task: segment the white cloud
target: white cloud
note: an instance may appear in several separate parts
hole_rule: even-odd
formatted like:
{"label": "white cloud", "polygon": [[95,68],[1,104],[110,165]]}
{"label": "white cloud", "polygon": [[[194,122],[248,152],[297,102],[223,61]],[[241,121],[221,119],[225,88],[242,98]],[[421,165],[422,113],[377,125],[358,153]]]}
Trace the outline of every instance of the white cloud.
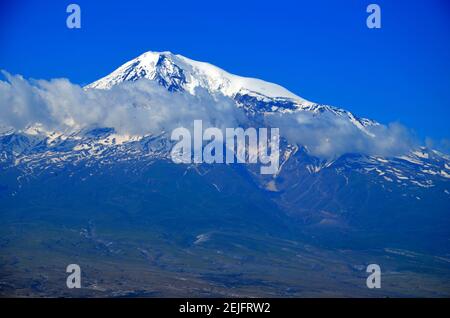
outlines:
{"label": "white cloud", "polygon": [[168,131],[180,126],[190,126],[195,119],[202,119],[205,124],[222,128],[237,126],[239,120],[245,118],[241,110],[236,108],[232,100],[223,96],[212,96],[204,91],[199,90],[195,96],[183,93],[171,93],[154,82],[147,80],[125,83],[115,86],[109,90],[84,89],[77,85],[70,83],[67,79],[39,80],[27,80],[20,76],[14,76],[4,73],[8,81],[0,81],[0,124],[19,130],[24,130],[27,126],[37,123],[41,124],[45,129],[62,131],[77,130],[93,126],[114,128],[118,133],[136,134],[140,135]]}
{"label": "white cloud", "polygon": [[[20,76],[13,76],[5,72],[6,81],[0,81],[0,125],[22,130],[30,125],[38,123],[48,131],[73,131],[91,127],[106,127],[113,128],[119,133],[138,135],[157,133],[164,131],[169,132],[178,127],[191,127],[195,119],[202,119],[205,127],[238,127],[245,123],[245,116],[241,109],[237,108],[231,99],[221,95],[211,96],[208,92],[199,90],[195,96],[185,93],[172,93],[155,83],[145,79],[134,82],[126,82],[113,87],[109,90],[84,89],[66,79],[40,80],[27,80]],[[266,120],[271,126],[280,128],[280,134],[293,143],[305,145],[312,154],[324,158],[333,158],[343,154],[356,152],[374,155],[394,155],[404,153],[417,144],[410,132],[400,124],[380,125],[368,128],[368,134],[359,129],[347,119],[331,114],[324,113],[317,116],[305,111],[295,113],[270,115]]]}
{"label": "white cloud", "polygon": [[280,128],[280,132],[292,143],[304,145],[312,154],[322,158],[334,158],[346,153],[362,153],[372,155],[391,156],[401,154],[406,152],[416,145],[416,141],[412,133],[406,128],[398,123],[392,123],[388,125],[377,125],[366,127],[366,131],[361,130],[345,117],[341,117],[331,113],[314,114],[306,111],[279,115],[270,115],[267,119],[270,124]]}

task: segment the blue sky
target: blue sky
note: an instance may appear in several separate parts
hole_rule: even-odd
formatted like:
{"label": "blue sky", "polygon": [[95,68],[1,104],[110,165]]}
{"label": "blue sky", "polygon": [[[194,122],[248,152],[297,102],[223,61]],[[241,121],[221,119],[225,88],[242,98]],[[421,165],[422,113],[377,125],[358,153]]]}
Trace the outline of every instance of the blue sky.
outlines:
{"label": "blue sky", "polygon": [[[437,140],[450,137],[450,8],[450,4],[447,0],[387,1],[334,0],[300,1],[200,1],[93,1],[77,0],[67,1],[19,0],[12,3],[0,3],[0,68],[27,77],[48,79],[58,77],[67,77],[74,83],[87,84],[107,74],[120,65],[146,51],[170,51],[198,60],[209,62],[235,74],[260,78],[280,84],[304,98],[345,108],[360,116],[368,117],[385,123],[398,121],[413,129],[422,137],[431,137]],[[82,12],[82,29],[76,30],[66,28],[66,6],[70,3],[80,4]],[[366,6],[371,3],[380,4],[382,12],[382,28],[375,30],[366,28]]]}

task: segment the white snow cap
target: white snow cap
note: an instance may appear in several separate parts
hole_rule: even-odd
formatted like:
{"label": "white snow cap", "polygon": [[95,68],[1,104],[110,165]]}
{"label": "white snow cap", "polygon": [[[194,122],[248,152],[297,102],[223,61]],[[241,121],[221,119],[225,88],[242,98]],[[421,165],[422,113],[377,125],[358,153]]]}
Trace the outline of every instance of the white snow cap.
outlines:
{"label": "white snow cap", "polygon": [[195,87],[201,87],[206,89],[211,92],[221,92],[226,96],[233,97],[240,92],[255,93],[272,98],[286,98],[295,100],[300,103],[304,104],[309,102],[279,85],[258,79],[238,76],[229,73],[220,68],[208,63],[196,61],[177,54],[177,55],[167,51],[163,52],[155,52],[149,51],[130,61],[124,64],[110,74],[87,86],[87,88],[108,89],[115,85],[124,81],[135,80],[142,78],[146,78],[152,80],[157,76],[165,78],[171,76],[177,67],[183,71],[185,78],[185,83],[182,84],[184,89],[194,95]]}

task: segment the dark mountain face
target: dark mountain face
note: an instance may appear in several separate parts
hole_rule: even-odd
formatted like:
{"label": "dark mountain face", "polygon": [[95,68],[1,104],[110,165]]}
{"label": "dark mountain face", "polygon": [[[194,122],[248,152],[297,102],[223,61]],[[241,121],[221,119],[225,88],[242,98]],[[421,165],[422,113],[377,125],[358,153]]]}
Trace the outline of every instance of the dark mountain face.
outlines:
{"label": "dark mountain face", "polygon": [[[14,131],[0,135],[0,252],[1,295],[82,296],[388,296],[449,295],[450,185],[450,163],[447,156],[430,149],[421,148],[399,157],[380,157],[361,154],[346,154],[333,160],[316,158],[304,146],[281,141],[280,171],[275,175],[260,175],[259,165],[241,164],[174,164],[170,158],[171,142],[166,133],[119,141],[115,129],[100,127],[63,136],[54,133],[38,134]],[[319,114],[325,112],[348,119],[362,129],[376,122],[358,118],[343,110],[320,104],[305,104],[286,97],[269,97],[250,90],[241,90],[233,96],[237,106],[244,109],[250,123],[257,127],[264,123],[266,113],[302,110]],[[184,92],[194,71],[173,64],[173,57],[159,56],[153,70],[135,61],[112,79],[114,84],[121,80],[134,81],[148,76],[172,92]],[[65,288],[65,265],[79,262],[86,274],[85,280],[87,288],[73,293]],[[370,263],[379,263],[388,275],[382,292],[365,289],[365,266]],[[410,289],[411,282],[420,288]]]}
{"label": "dark mountain face", "polygon": [[[118,161],[115,153],[114,160],[107,164],[88,158],[62,165],[50,165],[25,177],[19,167],[2,169],[0,194],[2,222],[1,256],[2,280],[8,284],[1,292],[6,295],[77,296],[184,296],[188,295],[243,296],[385,296],[432,295],[427,292],[430,288],[438,295],[446,295],[448,234],[447,201],[434,201],[431,215],[429,201],[412,204],[408,198],[400,201],[397,194],[386,189],[368,176],[355,173],[344,174],[349,180],[329,168],[310,175],[307,167],[313,160],[302,162],[294,157],[277,179],[275,186],[268,189],[244,165],[176,165],[165,159]],[[363,269],[371,262],[379,263],[386,272],[398,272],[399,276],[387,277],[385,290],[374,293],[364,287],[366,275]],[[65,288],[64,267],[70,263],[80,264],[84,271],[84,282],[89,288],[74,293]],[[408,287],[411,281],[420,282],[424,287],[411,292]],[[419,190],[410,190],[416,195],[426,196]],[[438,198],[438,190],[433,194],[426,194]]]}

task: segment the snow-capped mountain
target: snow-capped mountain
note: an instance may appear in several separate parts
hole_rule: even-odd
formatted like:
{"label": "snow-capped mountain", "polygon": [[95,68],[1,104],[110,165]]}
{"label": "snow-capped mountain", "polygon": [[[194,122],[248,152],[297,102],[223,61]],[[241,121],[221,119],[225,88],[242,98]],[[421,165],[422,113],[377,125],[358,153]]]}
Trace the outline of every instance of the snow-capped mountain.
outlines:
{"label": "snow-capped mountain", "polygon": [[[326,114],[344,119],[365,133],[371,135],[367,127],[379,125],[376,121],[357,117],[350,112],[336,107],[311,102],[276,84],[257,79],[243,77],[231,74],[209,63],[195,61],[180,55],[176,55],[169,52],[153,52],[149,51],[126,63],[108,75],[86,86],[85,90],[96,89],[107,90],[124,82],[133,82],[144,78],[155,82],[172,92],[186,92],[195,96],[197,88],[207,90],[211,95],[221,94],[233,99],[238,107],[243,108],[249,117],[279,112],[284,113],[306,112],[318,116]],[[149,136],[131,136],[117,134],[113,129],[87,129],[69,133],[45,131],[37,124],[20,133],[10,129],[3,128],[1,149],[3,159],[15,163],[30,163],[36,160],[47,162],[62,161],[69,159],[90,156],[104,159],[102,154],[119,153],[129,153],[141,148],[144,142],[147,146],[149,139],[165,146],[145,156],[148,157],[169,158],[170,144],[163,133]],[[406,164],[418,168],[416,176],[430,176],[446,179],[450,178],[450,164],[446,155],[423,148],[396,158],[367,157],[359,160],[363,167],[358,171],[368,174],[375,173],[384,182],[397,182],[401,184],[409,183],[424,187],[431,187],[433,182],[429,180],[416,181],[414,169],[407,169],[408,173],[401,172]],[[339,160],[325,161],[314,158],[314,162],[305,167],[311,173],[316,173],[322,169],[336,166]],[[282,149],[284,153],[281,159],[286,161],[303,145],[293,145],[285,144]],[[400,162],[400,167],[389,167],[389,163]],[[64,153],[63,158],[58,159],[52,158],[58,156]]]}
{"label": "snow-capped mountain", "polygon": [[365,126],[378,125],[375,121],[364,118],[360,118],[347,111],[332,106],[311,102],[276,84],[257,79],[233,75],[211,64],[192,60],[181,55],[176,55],[169,52],[153,52],[149,51],[126,63],[118,68],[110,74],[86,86],[86,89],[109,89],[115,85],[128,81],[136,81],[143,78],[157,82],[171,91],[184,91],[194,95],[197,88],[204,88],[212,94],[220,93],[235,100],[239,106],[244,108],[250,114],[269,112],[284,112],[305,111],[317,114],[326,113],[345,118],[363,131]]}
{"label": "snow-capped mountain", "polygon": [[[280,170],[275,176],[263,176],[256,172],[255,166],[245,166],[244,172],[232,165],[225,169],[237,169],[239,174],[244,174],[256,191],[264,191],[276,205],[290,216],[318,224],[322,222],[343,225],[359,223],[371,225],[372,217],[380,212],[385,216],[390,213],[399,219],[408,219],[408,215],[396,215],[407,210],[420,218],[425,215],[420,212],[432,205],[440,219],[450,206],[450,157],[431,149],[423,148],[414,149],[404,155],[391,157],[374,156],[355,153],[342,155],[332,160],[326,160],[313,156],[304,145],[288,143],[284,138],[281,144]],[[87,182],[91,179],[104,174],[118,166],[132,176],[139,176],[142,170],[159,162],[171,163],[170,156],[171,143],[166,133],[132,136],[120,134],[108,127],[87,128],[67,133],[43,130],[38,124],[23,131],[4,129],[0,136],[0,169],[4,178],[0,180],[0,197],[16,196],[23,187],[41,178],[51,178],[61,174]],[[244,109],[250,121],[258,122],[268,114],[305,112],[319,117],[325,114],[341,118],[370,136],[369,127],[380,125],[375,121],[358,117],[343,109],[308,101],[277,85],[260,80],[236,76],[210,64],[196,61],[167,52],[147,52],[123,65],[109,75],[85,87],[84,90],[108,90],[123,82],[136,81],[142,78],[158,83],[172,93],[183,92],[195,95],[199,87],[213,95],[220,94],[232,99],[237,107]],[[219,192],[225,191],[222,176],[214,178],[220,169],[213,165],[185,165],[186,172],[193,171]]]}

